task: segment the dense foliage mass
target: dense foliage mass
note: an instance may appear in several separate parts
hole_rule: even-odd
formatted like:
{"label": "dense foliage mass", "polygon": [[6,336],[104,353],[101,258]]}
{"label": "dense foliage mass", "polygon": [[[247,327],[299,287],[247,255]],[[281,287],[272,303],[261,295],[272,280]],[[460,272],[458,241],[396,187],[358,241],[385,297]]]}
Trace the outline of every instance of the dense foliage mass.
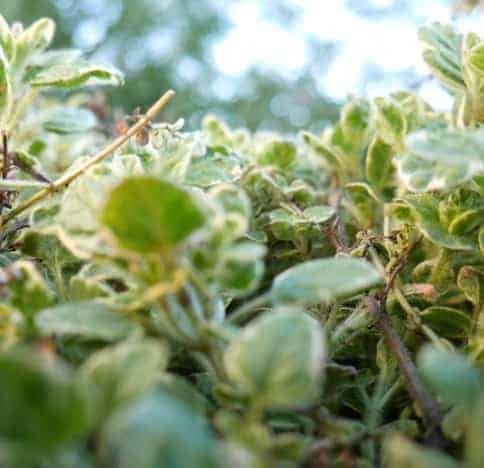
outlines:
{"label": "dense foliage mass", "polygon": [[87,95],[64,90],[95,83],[122,84],[119,71],[87,63],[76,50],[47,50],[55,25],[45,18],[24,29],[0,19],[0,127],[2,132],[0,318],[0,465],[34,468],[266,467],[483,467],[484,391],[482,372],[484,357],[484,131],[479,128],[484,119],[484,44],[476,34],[459,35],[446,25],[434,24],[419,31],[426,61],[434,74],[456,98],[452,113],[438,113],[416,95],[404,91],[373,100],[355,98],[344,106],[338,123],[319,136],[304,132],[296,139],[231,129],[213,117],[207,117],[200,132],[183,133],[183,122],[155,124],[151,121],[173,95],[167,92],[145,115],[135,115],[133,127],[119,122],[117,140],[99,110],[86,107]]}

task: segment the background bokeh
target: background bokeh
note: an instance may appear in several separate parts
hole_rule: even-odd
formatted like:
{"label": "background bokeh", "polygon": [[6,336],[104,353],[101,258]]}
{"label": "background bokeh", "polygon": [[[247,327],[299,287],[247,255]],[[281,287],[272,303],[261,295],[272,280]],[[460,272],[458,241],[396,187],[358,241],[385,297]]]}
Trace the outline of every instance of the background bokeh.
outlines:
{"label": "background bokeh", "polygon": [[109,101],[127,110],[148,105],[169,87],[177,90],[177,99],[170,108],[168,117],[184,116],[189,127],[195,127],[206,112],[216,113],[235,125],[291,132],[303,127],[319,130],[336,116],[339,104],[350,94],[379,95],[403,87],[416,89],[437,107],[445,107],[450,102],[444,91],[429,78],[421,58],[416,31],[418,26],[432,20],[448,21],[457,15],[464,28],[470,22],[479,31],[480,14],[458,15],[454,2],[447,0],[100,0],[1,0],[0,11],[9,21],[20,21],[26,24],[42,16],[49,16],[57,20],[56,46],[81,48],[100,61],[114,64],[125,72],[128,81],[122,89],[106,90]]}

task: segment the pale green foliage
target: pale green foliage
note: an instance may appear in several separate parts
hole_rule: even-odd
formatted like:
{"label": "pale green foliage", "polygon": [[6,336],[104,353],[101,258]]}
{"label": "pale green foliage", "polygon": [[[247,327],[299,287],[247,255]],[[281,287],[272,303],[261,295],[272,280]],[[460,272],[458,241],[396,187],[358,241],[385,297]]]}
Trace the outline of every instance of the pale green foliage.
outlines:
{"label": "pale green foliage", "polygon": [[89,301],[75,302],[51,308],[47,308],[37,315],[36,320],[36,324],[40,333],[49,336],[56,334],[64,336],[76,336],[85,339],[108,341],[116,341],[127,337],[136,332],[136,327],[129,321],[125,319],[107,306],[101,302]]}
{"label": "pale green foliage", "polygon": [[[4,417],[0,425],[0,435],[5,443],[15,446],[29,446],[28,453],[17,452],[9,455],[4,453],[2,462],[20,466],[25,463],[31,463],[41,454],[46,453],[75,436],[82,434],[87,429],[89,422],[89,399],[72,377],[72,373],[69,369],[40,363],[38,357],[24,349],[20,349],[12,353],[2,353],[0,360],[0,379],[4,393],[0,406]],[[61,424],[63,431],[58,431]],[[39,426],[44,429],[39,432]]]}
{"label": "pale green foliage", "polygon": [[348,258],[335,258],[333,259],[315,260],[303,263],[289,269],[275,278],[271,294],[276,302],[326,303],[350,295],[378,284],[382,281],[382,277],[371,265],[364,261]]}
{"label": "pale green foliage", "polygon": [[428,448],[421,448],[416,444],[402,437],[395,436],[388,441],[385,447],[385,458],[387,466],[392,466],[404,468],[458,468],[460,465],[450,457],[434,449]]}
{"label": "pale green foliage", "polygon": [[111,191],[101,216],[102,222],[113,234],[122,247],[142,253],[147,253],[166,250],[184,240],[193,232],[203,226],[204,218],[202,213],[188,193],[167,182],[161,181],[155,178],[141,177],[127,179]]}
{"label": "pale green foliage", "polygon": [[[55,27],[50,20],[40,20],[26,29],[12,28],[0,18],[0,130],[7,132],[9,177],[1,177],[0,304],[1,464],[31,468],[65,466],[154,468],[162,465],[189,468],[224,466],[289,467],[324,460],[337,468],[349,460],[357,466],[418,467],[477,467],[482,459],[482,366],[484,362],[484,193],[482,113],[483,46],[476,34],[460,35],[450,27],[435,24],[421,30],[425,59],[438,79],[454,93],[456,101],[453,111],[443,114],[406,90],[372,100],[355,96],[342,108],[339,120],[320,135],[303,132],[297,137],[231,128],[211,115],[204,120],[201,131],[183,132],[183,122],[152,123],[87,168],[91,155],[107,144],[110,127],[89,105],[87,94],[71,94],[60,104],[53,89],[96,83],[121,84],[120,72],[87,64],[75,50],[48,51]],[[438,450],[424,445],[440,424],[444,435],[452,440],[452,450]],[[442,412],[442,423],[431,421],[422,393]],[[417,354],[420,374],[412,365]]]}
{"label": "pale green foliage", "polygon": [[100,421],[114,410],[155,387],[160,378],[160,374],[166,369],[169,359],[169,350],[163,342],[146,340],[141,342],[135,341],[131,342],[127,341],[113,347],[102,349],[89,357],[83,364],[80,370],[80,374],[84,378],[99,391],[100,395],[102,411],[97,416]]}
{"label": "pale green foliage", "polygon": [[459,405],[472,404],[478,394],[480,385],[478,375],[464,357],[455,353],[434,349],[436,348],[428,347],[422,350],[419,356],[419,369],[432,388],[446,404],[452,405],[461,404]]}
{"label": "pale green foliage", "polygon": [[229,379],[237,385],[241,391],[247,393],[252,405],[259,411],[265,407],[295,406],[312,401],[322,374],[322,368],[326,352],[322,332],[314,319],[303,315],[299,309],[277,310],[251,323],[231,343],[225,353],[224,360]]}
{"label": "pale green foliage", "polygon": [[[189,408],[174,396],[166,395],[160,391],[138,401],[126,408],[122,409],[111,419],[102,435],[101,448],[101,453],[105,463],[113,463],[120,468],[129,468],[135,466],[141,468],[149,468],[160,466],[214,468],[218,466],[215,456],[215,444],[202,419],[191,412]],[[163,420],[163,424],[158,423]]]}

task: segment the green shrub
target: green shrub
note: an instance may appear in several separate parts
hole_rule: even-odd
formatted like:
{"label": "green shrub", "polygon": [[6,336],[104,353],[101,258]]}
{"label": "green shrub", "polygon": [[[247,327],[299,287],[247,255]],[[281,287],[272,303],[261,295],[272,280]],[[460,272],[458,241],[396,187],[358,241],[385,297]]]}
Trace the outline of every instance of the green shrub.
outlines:
{"label": "green shrub", "polygon": [[0,388],[0,465],[18,467],[287,467],[296,466],[481,467],[484,459],[484,390],[481,382],[484,351],[484,129],[484,43],[476,34],[459,35],[451,27],[435,24],[420,30],[425,59],[433,73],[456,99],[451,113],[437,112],[416,95],[403,91],[376,99],[354,98],[342,108],[340,120],[320,136],[303,132],[296,138],[231,129],[210,115],[199,132],[182,132],[183,125],[152,122],[173,95],[170,91],[110,144],[111,125],[89,108],[88,94],[69,91],[88,84],[123,84],[119,71],[86,62],[77,50],[48,50],[55,24],[45,18],[24,29],[0,19],[0,127],[2,138],[2,176],[0,180]]}

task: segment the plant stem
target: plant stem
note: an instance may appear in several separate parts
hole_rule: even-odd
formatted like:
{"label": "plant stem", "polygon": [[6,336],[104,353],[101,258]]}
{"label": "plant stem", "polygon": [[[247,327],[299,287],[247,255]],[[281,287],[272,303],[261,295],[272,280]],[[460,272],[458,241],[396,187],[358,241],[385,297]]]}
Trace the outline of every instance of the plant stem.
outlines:
{"label": "plant stem", "polygon": [[133,125],[127,132],[120,136],[107,146],[75,170],[62,176],[46,188],[42,189],[10,211],[1,219],[0,226],[4,226],[16,216],[56,191],[65,187],[91,167],[105,159],[148,124],[168,103],[174,95],[174,91],[169,90],[148,110],[146,114]]}
{"label": "plant stem", "polygon": [[425,387],[422,382],[408,350],[401,339],[392,326],[387,315],[384,311],[381,303],[374,296],[365,296],[365,302],[369,311],[374,316],[376,325],[382,334],[390,350],[396,359],[399,367],[405,379],[407,390],[422,412],[423,417],[425,421],[430,427],[432,432],[438,431],[440,425],[443,417],[440,409],[437,403]]}
{"label": "plant stem", "polygon": [[8,175],[10,163],[9,153],[8,146],[8,137],[6,132],[2,132],[2,149],[3,157],[2,178],[6,179]]}
{"label": "plant stem", "polygon": [[270,294],[271,293],[267,292],[245,303],[238,308],[228,317],[227,321],[232,324],[240,325],[244,323],[252,317],[256,312],[260,308],[268,303],[270,299]]}
{"label": "plant stem", "polygon": [[[10,162],[8,144],[8,136],[6,132],[2,130],[2,155],[3,159],[2,174],[1,173],[3,181],[7,178],[9,170]],[[9,199],[9,195],[7,191],[0,191],[0,214],[5,206],[8,205]]]}
{"label": "plant stem", "polygon": [[[384,389],[383,383],[380,375],[377,381],[375,390],[371,398],[367,403],[366,408],[366,414],[365,418],[367,430],[372,433],[381,423],[383,415],[383,406],[381,403],[381,399],[383,395]],[[374,441],[370,439],[362,446],[362,451],[368,460],[374,465],[376,464],[376,446]]]}
{"label": "plant stem", "polygon": [[422,320],[418,314],[408,301],[400,289],[400,288],[396,286],[392,288],[396,298],[401,306],[404,310],[411,321],[418,329],[421,325]]}

